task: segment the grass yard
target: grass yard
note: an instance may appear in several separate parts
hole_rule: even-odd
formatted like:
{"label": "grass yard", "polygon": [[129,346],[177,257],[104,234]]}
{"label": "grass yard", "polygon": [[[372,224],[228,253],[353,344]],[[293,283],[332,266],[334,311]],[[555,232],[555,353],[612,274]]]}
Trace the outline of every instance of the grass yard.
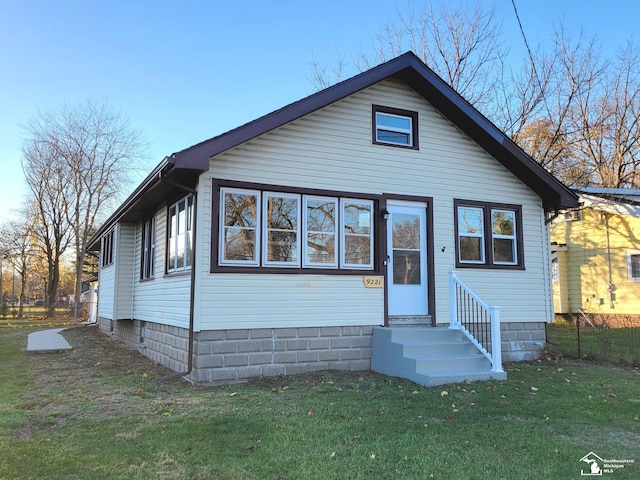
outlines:
{"label": "grass yard", "polygon": [[62,354],[26,355],[26,329],[0,329],[0,479],[324,479],[577,479],[590,468],[579,460],[592,451],[604,459],[636,460],[604,477],[614,479],[640,479],[640,372],[636,369],[565,360],[507,365],[509,381],[451,385],[428,389],[406,381],[369,373],[325,372],[313,375],[264,379],[248,384],[214,388],[194,387],[181,380],[158,385],[157,379],[169,372],[93,329],[85,327],[64,333],[75,349]]}
{"label": "grass yard", "polygon": [[579,340],[575,324],[549,324],[547,330],[548,339],[552,341],[551,348],[555,351],[567,356],[588,358],[600,361],[606,361],[635,366],[640,365],[640,327],[606,328],[594,328],[581,326]]}

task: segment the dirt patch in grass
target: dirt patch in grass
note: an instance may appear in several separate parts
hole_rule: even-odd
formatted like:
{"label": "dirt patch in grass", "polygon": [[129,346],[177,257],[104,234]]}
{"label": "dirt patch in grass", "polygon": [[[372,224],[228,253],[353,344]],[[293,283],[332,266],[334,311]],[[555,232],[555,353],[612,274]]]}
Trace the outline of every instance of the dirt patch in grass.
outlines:
{"label": "dirt patch in grass", "polygon": [[[162,398],[175,387],[169,383],[162,390],[156,380],[171,372],[127,346],[104,335],[95,327],[77,327],[62,332],[74,349],[63,352],[43,354],[31,354],[26,356],[29,372],[36,387],[23,397],[17,407],[33,414],[34,421],[26,431],[17,432],[23,438],[40,429],[63,425],[71,420],[96,420],[113,417],[122,413],[145,414],[139,410],[149,403],[139,401],[154,393]],[[186,381],[178,379],[175,383]]]}

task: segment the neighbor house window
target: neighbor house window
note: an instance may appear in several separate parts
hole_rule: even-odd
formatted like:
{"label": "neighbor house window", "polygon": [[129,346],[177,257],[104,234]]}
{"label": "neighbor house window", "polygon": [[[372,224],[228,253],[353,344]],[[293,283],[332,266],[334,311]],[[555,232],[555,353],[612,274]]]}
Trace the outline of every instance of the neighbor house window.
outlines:
{"label": "neighbor house window", "polygon": [[153,278],[154,274],[155,237],[155,218],[151,217],[143,222],[142,227],[141,258],[141,279],[148,279]]}
{"label": "neighbor house window", "polygon": [[640,282],[640,250],[633,250],[627,252],[627,259],[628,279],[629,281]]}
{"label": "neighbor house window", "polygon": [[373,112],[372,119],[373,125],[372,129],[373,143],[376,144],[401,147],[407,148],[418,149],[418,116],[417,112],[410,111],[376,105],[372,106]]}
{"label": "neighbor house window", "polygon": [[521,207],[513,205],[491,204],[473,201],[455,200],[455,221],[457,266],[462,267],[520,268],[524,267],[522,248],[523,244],[521,228]]}
{"label": "neighbor house window", "polygon": [[222,266],[240,266],[294,268],[322,268],[374,270],[373,246],[373,218],[374,204],[372,200],[343,198],[331,196],[314,195],[222,187],[220,191],[220,218],[218,264]]}
{"label": "neighbor house window", "polygon": [[113,229],[102,238],[101,253],[101,266],[106,267],[114,263],[114,231]]}
{"label": "neighbor house window", "polygon": [[177,272],[186,270],[191,268],[191,261],[193,213],[193,196],[189,195],[174,204],[169,208],[168,225],[167,268],[167,272]]}

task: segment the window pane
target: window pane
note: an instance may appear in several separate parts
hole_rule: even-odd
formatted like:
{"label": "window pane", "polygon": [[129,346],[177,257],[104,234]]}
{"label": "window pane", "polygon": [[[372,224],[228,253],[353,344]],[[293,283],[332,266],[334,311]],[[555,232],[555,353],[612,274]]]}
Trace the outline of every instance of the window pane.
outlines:
{"label": "window pane", "polygon": [[257,227],[257,195],[242,193],[226,193],[224,196],[224,226],[237,226],[251,228]]}
{"label": "window pane", "polygon": [[335,232],[336,204],[336,200],[329,200],[306,198],[307,231],[314,232],[322,232],[331,233]]}
{"label": "window pane", "polygon": [[389,128],[411,131],[411,118],[391,115],[380,113],[376,113],[377,125],[379,127],[391,127]]}
{"label": "window pane", "polygon": [[492,210],[492,232],[495,234],[510,236],[514,236],[515,213],[511,211],[502,211]]}
{"label": "window pane", "polygon": [[640,279],[640,255],[636,254],[632,254],[631,256],[630,254],[631,270],[632,278],[636,279]]}
{"label": "window pane", "polygon": [[176,250],[177,246],[176,244],[177,228],[177,220],[176,207],[174,206],[170,208],[169,246],[168,244],[169,251],[168,270],[172,270],[176,268],[176,262],[177,254]]}
{"label": "window pane", "polygon": [[420,285],[420,251],[393,251],[393,283],[396,285],[400,284],[405,285]]}
{"label": "window pane", "polygon": [[494,240],[494,251],[493,253],[494,257],[494,261],[500,263],[515,263],[515,241],[511,239],[498,238]]}
{"label": "window pane", "polygon": [[335,265],[336,261],[335,256],[335,247],[336,241],[335,234],[331,234],[309,233],[307,239],[307,263],[316,264],[330,264]]}
{"label": "window pane", "polygon": [[378,129],[376,137],[378,142],[392,143],[404,145],[410,145],[411,140],[410,138],[410,134],[406,133],[397,132]]}
{"label": "window pane", "polygon": [[343,212],[344,216],[343,225],[346,233],[362,234],[369,235],[371,226],[371,213],[372,207],[370,203],[358,203],[350,201],[346,201],[343,205]]}
{"label": "window pane", "polygon": [[468,237],[462,236],[459,240],[459,245],[460,261],[464,261],[481,262],[483,261],[482,243],[482,239],[479,237]]}
{"label": "window pane", "polygon": [[296,196],[269,194],[265,194],[265,212],[267,236],[266,237],[266,262],[297,264],[299,260],[299,246],[298,242],[299,228],[299,209],[300,197]]}
{"label": "window pane", "polygon": [[255,230],[236,227],[226,227],[224,231],[224,260],[241,261],[255,261],[256,243]]}
{"label": "window pane", "polygon": [[458,207],[458,230],[460,235],[469,234],[483,235],[483,210],[479,208],[463,207]]}
{"label": "window pane", "polygon": [[267,261],[272,262],[297,262],[297,232],[288,232],[276,230],[271,230],[268,233],[267,245],[268,243]]}
{"label": "window pane", "polygon": [[371,257],[370,240],[369,236],[363,236],[347,235],[345,238],[344,264],[361,265],[367,265],[371,264]]}
{"label": "window pane", "polygon": [[420,215],[394,213],[392,216],[392,244],[393,242],[392,248],[409,249],[420,250]]}

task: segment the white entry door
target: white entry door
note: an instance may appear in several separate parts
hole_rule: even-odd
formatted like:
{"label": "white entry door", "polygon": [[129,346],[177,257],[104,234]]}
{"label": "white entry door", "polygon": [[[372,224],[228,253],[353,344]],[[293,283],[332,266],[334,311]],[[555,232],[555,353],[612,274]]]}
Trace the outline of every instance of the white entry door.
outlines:
{"label": "white entry door", "polygon": [[388,315],[393,316],[410,316],[427,315],[427,256],[426,205],[402,203],[394,203],[390,202],[386,205],[391,217],[387,221],[388,268]]}

